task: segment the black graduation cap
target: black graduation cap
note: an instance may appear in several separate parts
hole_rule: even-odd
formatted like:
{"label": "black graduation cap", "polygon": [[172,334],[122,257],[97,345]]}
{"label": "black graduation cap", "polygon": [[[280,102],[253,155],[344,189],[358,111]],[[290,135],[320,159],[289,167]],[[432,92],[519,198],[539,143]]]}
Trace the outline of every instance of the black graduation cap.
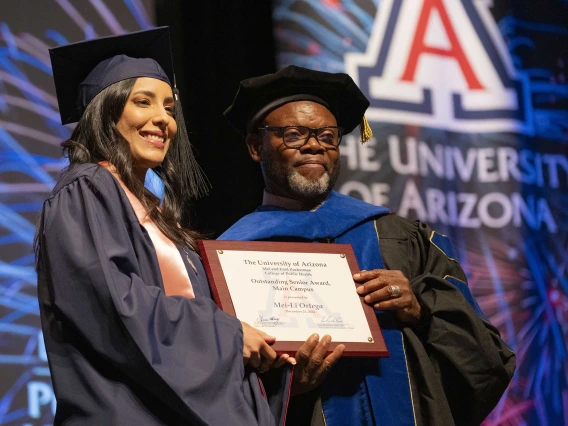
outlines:
{"label": "black graduation cap", "polygon": [[103,89],[119,81],[135,77],[150,77],[162,80],[171,85],[174,80],[173,65],[168,27],[158,27],[158,28],[117,36],[104,37],[49,49],[62,124],[79,121],[88,103]]}
{"label": "black graduation cap", "polygon": [[365,142],[372,137],[372,132],[365,118],[364,114],[370,103],[349,75],[342,73],[330,73],[312,70],[296,66],[288,66],[275,73],[248,79],[241,81],[232,105],[223,113],[229,121],[241,134],[246,135],[255,127],[260,119],[264,117],[271,111],[289,102],[305,100],[321,103],[333,113],[339,125],[347,133],[351,132],[357,125],[361,126],[361,141]]}

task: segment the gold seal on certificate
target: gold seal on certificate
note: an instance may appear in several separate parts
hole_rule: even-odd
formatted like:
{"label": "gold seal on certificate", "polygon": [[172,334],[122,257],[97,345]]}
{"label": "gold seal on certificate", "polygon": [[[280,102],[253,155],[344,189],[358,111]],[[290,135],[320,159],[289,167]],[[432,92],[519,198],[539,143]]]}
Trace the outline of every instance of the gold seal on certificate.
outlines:
{"label": "gold seal on certificate", "polygon": [[355,290],[356,286],[352,278],[353,274],[359,271],[352,247],[346,244],[287,243],[201,240],[199,244],[215,300],[220,308],[259,329],[277,338],[274,348],[277,352],[294,354],[312,333],[332,335],[331,350],[340,343],[345,344],[344,356],[389,356],[373,308],[365,304]]}

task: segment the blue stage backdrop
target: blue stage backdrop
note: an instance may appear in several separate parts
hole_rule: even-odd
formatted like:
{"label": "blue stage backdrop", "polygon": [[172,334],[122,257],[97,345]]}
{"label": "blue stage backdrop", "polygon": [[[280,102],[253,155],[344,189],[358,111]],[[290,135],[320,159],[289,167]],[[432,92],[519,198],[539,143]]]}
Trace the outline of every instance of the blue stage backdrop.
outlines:
{"label": "blue stage backdrop", "polygon": [[278,45],[280,66],[294,64],[314,69],[349,73],[372,102],[367,114],[376,136],[361,147],[355,134],[342,141],[342,178],[337,187],[342,192],[375,204],[385,205],[401,215],[426,221],[452,238],[476,299],[517,355],[518,370],[506,394],[484,425],[568,425],[567,345],[568,337],[568,215],[568,86],[565,79],[568,56],[568,2],[564,0],[519,1],[489,0],[278,0],[274,2],[275,33]]}
{"label": "blue stage backdrop", "polygon": [[153,0],[98,0],[80,1],[60,0],[19,0],[15,1],[3,1],[0,17],[0,425],[48,425],[52,423],[56,403],[51,385],[44,346],[40,329],[32,244],[37,215],[60,170],[66,165],[61,159],[60,142],[70,136],[71,129],[61,126],[47,48],[100,36],[118,34],[149,28],[153,23]]}

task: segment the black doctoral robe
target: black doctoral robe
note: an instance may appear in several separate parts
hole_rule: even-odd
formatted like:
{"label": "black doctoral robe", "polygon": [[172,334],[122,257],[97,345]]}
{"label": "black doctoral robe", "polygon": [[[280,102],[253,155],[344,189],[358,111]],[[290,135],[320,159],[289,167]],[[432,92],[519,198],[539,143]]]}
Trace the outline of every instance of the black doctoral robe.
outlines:
{"label": "black doctoral robe", "polygon": [[499,401],[515,370],[515,355],[501,339],[498,331],[480,310],[467,285],[467,281],[448,238],[419,222],[413,222],[389,213],[388,209],[368,204],[332,191],[327,200],[313,211],[291,211],[275,206],[262,206],[236,223],[219,238],[227,240],[256,240],[348,243],[352,245],[360,268],[368,270],[380,268],[401,270],[410,282],[413,291],[425,314],[420,327],[412,328],[399,323],[390,311],[376,311],[385,341],[390,354],[390,358],[341,358],[316,392],[292,398],[287,425],[314,425],[341,426],[348,425],[471,426],[480,424]]}
{"label": "black doctoral robe", "polygon": [[[196,252],[183,250],[182,256],[196,296],[193,300],[178,296],[166,296],[155,251],[148,234],[140,224],[118,181],[104,168],[94,164],[83,164],[65,172],[44,205],[39,230],[38,289],[42,324],[57,404],[55,424],[92,425],[269,425],[283,424],[289,375],[283,375],[279,393],[265,392],[256,374],[245,372],[242,359],[243,335],[240,321],[218,309],[211,298],[205,273]],[[190,258],[196,270],[191,267],[186,256]]]}

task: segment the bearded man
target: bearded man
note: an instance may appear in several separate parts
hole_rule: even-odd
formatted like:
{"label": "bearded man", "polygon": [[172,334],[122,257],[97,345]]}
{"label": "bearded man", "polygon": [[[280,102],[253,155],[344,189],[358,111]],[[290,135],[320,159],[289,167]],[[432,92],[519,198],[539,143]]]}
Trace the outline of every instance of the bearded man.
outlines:
{"label": "bearded man", "polygon": [[389,358],[342,358],[342,344],[327,356],[330,336],[311,336],[297,353],[288,425],[479,425],[496,405],[512,377],[515,367],[515,355],[501,339],[498,331],[482,313],[467,286],[467,280],[448,238],[422,223],[410,221],[391,213],[387,208],[371,205],[333,191],[340,169],[339,152],[342,136],[360,125],[364,137],[370,132],[363,115],[370,103],[348,75],[326,73],[290,66],[276,73],[242,81],[233,103],[224,113],[232,125],[245,136],[251,158],[261,165],[265,186],[263,205],[239,221],[222,235],[220,239],[351,243],[362,272],[353,277],[361,285],[356,290],[375,310],[390,354]]}

